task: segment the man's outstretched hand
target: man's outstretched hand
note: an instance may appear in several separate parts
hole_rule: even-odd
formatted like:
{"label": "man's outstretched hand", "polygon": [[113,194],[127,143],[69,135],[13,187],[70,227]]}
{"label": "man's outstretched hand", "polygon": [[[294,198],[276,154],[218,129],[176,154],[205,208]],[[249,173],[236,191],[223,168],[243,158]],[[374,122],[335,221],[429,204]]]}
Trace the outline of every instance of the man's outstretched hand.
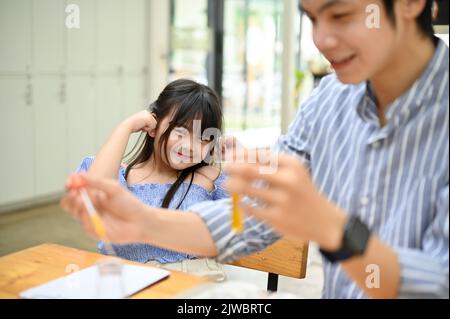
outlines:
{"label": "man's outstretched hand", "polygon": [[86,174],[75,174],[70,176],[66,183],[66,192],[61,200],[61,207],[75,218],[80,221],[86,232],[91,236],[97,238],[87,210],[79,192],[80,187],[86,189],[97,212],[101,218],[106,230],[108,239],[112,242],[119,243],[124,243],[143,242],[145,235],[145,205],[123,187],[115,180],[104,178],[98,178],[92,177]]}

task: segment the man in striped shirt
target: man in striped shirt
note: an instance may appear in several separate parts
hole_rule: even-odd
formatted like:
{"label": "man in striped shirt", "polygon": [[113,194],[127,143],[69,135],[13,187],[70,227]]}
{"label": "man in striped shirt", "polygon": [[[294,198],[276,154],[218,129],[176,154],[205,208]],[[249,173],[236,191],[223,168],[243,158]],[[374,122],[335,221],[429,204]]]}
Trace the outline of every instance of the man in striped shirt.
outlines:
{"label": "man in striped shirt", "polygon": [[[313,21],[314,41],[333,66],[337,74],[324,78],[307,102],[300,109],[287,134],[279,139],[274,150],[291,155],[280,155],[276,174],[261,174],[262,164],[237,164],[229,166],[228,190],[256,199],[265,205],[241,205],[247,215],[244,232],[237,234],[231,230],[230,200],[199,203],[183,213],[147,207],[135,199],[115,182],[85,177],[89,188],[101,191],[94,198],[103,217],[111,240],[119,242],[140,241],[187,253],[215,257],[220,261],[227,262],[263,249],[281,237],[317,241],[325,256],[323,298],[404,297],[449,297],[449,158],[448,47],[434,37],[431,24],[431,1],[381,0],[301,0],[301,7]],[[78,195],[72,191],[63,198],[62,206],[84,222],[87,232],[93,232]],[[368,26],[367,11],[380,9],[379,26]],[[379,286],[368,283],[368,270],[379,269]],[[264,181],[265,188],[256,187],[254,181]]]}

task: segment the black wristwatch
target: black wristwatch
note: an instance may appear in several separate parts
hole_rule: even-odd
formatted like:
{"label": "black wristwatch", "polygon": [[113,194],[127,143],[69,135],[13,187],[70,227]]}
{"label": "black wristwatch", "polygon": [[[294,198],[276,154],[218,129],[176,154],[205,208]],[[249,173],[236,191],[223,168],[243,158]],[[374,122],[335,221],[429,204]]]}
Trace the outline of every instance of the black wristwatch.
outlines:
{"label": "black wristwatch", "polygon": [[320,251],[325,258],[332,263],[346,260],[355,256],[363,255],[365,251],[371,234],[369,229],[358,217],[350,215],[345,225],[341,246],[338,250],[333,252],[327,251],[320,249]]}

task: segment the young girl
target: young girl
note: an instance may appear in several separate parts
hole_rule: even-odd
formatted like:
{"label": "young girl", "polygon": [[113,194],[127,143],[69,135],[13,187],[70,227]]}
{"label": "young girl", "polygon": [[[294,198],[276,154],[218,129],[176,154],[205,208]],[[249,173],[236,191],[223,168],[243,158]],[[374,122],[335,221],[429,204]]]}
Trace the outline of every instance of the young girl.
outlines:
{"label": "young girl", "polygon": [[[219,99],[213,90],[208,87],[189,80],[182,79],[170,83],[162,92],[154,103],[150,105],[149,110],[142,111],[126,119],[116,127],[106,144],[102,148],[96,157],[86,157],[76,171],[88,171],[92,176],[118,178],[120,183],[145,203],[152,206],[185,210],[195,203],[208,200],[217,200],[228,196],[222,186],[224,178],[219,169],[208,164],[213,151],[218,142],[218,134],[207,136],[205,130],[215,129],[219,134],[222,127],[222,113]],[[116,254],[120,257],[134,261],[180,271],[185,271],[207,276],[219,281],[225,278],[222,266],[211,259],[197,259],[193,256],[145,244],[136,243],[125,245],[113,245]],[[145,132],[145,138],[126,165],[122,161],[130,135],[137,132]],[[106,254],[103,242],[98,242],[99,252]]]}

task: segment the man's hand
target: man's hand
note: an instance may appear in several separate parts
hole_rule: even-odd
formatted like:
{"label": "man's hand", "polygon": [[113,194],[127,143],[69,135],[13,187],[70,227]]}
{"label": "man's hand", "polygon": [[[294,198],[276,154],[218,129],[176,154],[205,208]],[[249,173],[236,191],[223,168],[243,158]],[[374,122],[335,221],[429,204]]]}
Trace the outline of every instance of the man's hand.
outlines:
{"label": "man's hand", "polygon": [[[241,203],[241,209],[248,214],[265,221],[285,236],[295,239],[316,241],[323,249],[334,250],[339,248],[345,221],[345,214],[321,195],[313,183],[309,173],[297,158],[281,154],[278,158],[278,166],[273,174],[260,174],[264,166],[260,164],[229,164],[225,170],[231,176],[226,185],[229,191],[253,198],[264,205],[253,207]],[[255,182],[261,182],[265,185],[263,188],[255,186]]]}
{"label": "man's hand", "polygon": [[230,162],[236,162],[238,157],[245,157],[246,150],[243,146],[237,139],[236,137],[232,136],[222,136],[219,143],[220,155],[219,161],[223,163]]}
{"label": "man's hand", "polygon": [[[107,231],[107,236],[110,241],[117,243],[125,243],[140,242],[144,240],[145,236],[145,221],[149,219],[145,217],[145,204],[140,201],[117,182],[117,181],[109,179],[97,179],[93,178],[88,175],[81,174],[70,177],[66,184],[66,193],[61,200],[61,206],[75,218],[80,220],[86,232],[93,237],[97,237],[92,225],[90,218],[78,190],[79,187],[85,187]],[[82,182],[80,186],[80,178]]]}

